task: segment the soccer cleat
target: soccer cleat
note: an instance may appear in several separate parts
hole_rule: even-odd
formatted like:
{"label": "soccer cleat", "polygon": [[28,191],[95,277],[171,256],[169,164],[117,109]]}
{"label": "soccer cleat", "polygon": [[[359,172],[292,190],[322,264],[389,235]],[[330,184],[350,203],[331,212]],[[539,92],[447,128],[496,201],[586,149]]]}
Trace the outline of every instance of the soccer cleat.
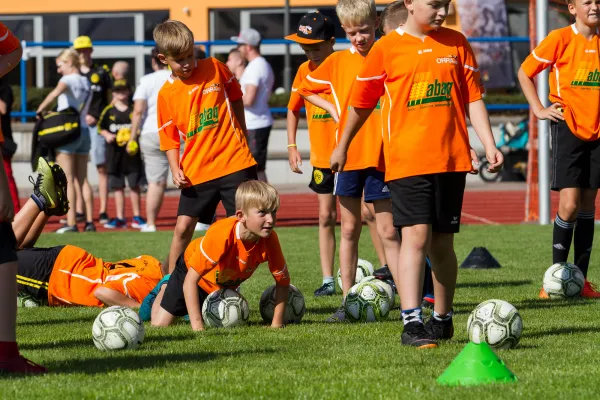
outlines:
{"label": "soccer cleat", "polygon": [[86,222],[84,229],[85,232],[96,232],[96,228],[93,222]]}
{"label": "soccer cleat", "polygon": [[373,272],[373,276],[378,279],[383,280],[393,280],[393,278],[390,270],[388,266],[386,265],[378,269]]}
{"label": "soccer cleat", "polygon": [[155,300],[160,290],[163,285],[168,283],[170,276],[170,274],[165,275],[153,289],[143,300],[139,310],[139,314],[142,321],[151,321],[151,316],[152,308]]}
{"label": "soccer cleat", "polygon": [[115,229],[126,228],[127,226],[126,222],[124,219],[114,218],[111,221],[106,224],[104,224],[104,228],[109,229]]}
{"label": "soccer cleat", "polygon": [[140,231],[140,232],[145,233],[152,233],[157,231],[156,225],[149,225],[147,224],[141,228]]}
{"label": "soccer cleat", "polygon": [[40,206],[47,214],[57,208],[58,197],[51,168],[47,161],[41,157],[38,160],[36,171],[38,175],[35,182],[30,175],[29,180],[34,186],[33,191],[34,193],[32,197],[38,206]]}
{"label": "soccer cleat", "polygon": [[345,322],[346,320],[346,316],[345,311],[343,306],[342,306],[337,310],[329,317],[324,321],[327,323],[334,323]]}
{"label": "soccer cleat", "polygon": [[67,185],[68,185],[66,176],[62,168],[57,164],[52,164],[51,167],[52,175],[54,180],[57,197],[56,208],[50,212],[47,211],[46,214],[50,216],[62,216],[66,215],[69,209],[69,203],[67,195]]}
{"label": "soccer cleat", "polygon": [[146,221],[141,217],[139,216],[134,216],[132,220],[131,227],[135,229],[140,229],[147,225]]}
{"label": "soccer cleat", "polygon": [[55,231],[55,233],[60,234],[68,233],[73,232],[78,232],[78,229],[76,225],[73,226],[65,225],[64,226]]}
{"label": "soccer cleat", "polygon": [[325,296],[330,296],[335,294],[335,283],[333,282],[328,282],[330,283],[325,283],[314,291],[314,296],[318,297]]}
{"label": "soccer cleat", "polygon": [[436,340],[447,340],[452,338],[454,334],[454,328],[453,324],[452,317],[447,321],[438,321],[432,316],[424,326],[425,329],[430,336]]}
{"label": "soccer cleat", "polygon": [[403,326],[404,330],[401,336],[401,342],[403,345],[415,347],[419,349],[432,348],[438,347],[437,342],[426,330],[422,322],[411,322]]}
{"label": "soccer cleat", "polygon": [[0,358],[0,375],[5,374],[43,374],[48,372],[46,368],[31,361],[20,355],[8,358]]}
{"label": "soccer cleat", "polygon": [[600,292],[598,292],[596,288],[593,284],[586,280],[584,284],[584,287],[581,293],[581,297],[586,298],[600,298]]}
{"label": "soccer cleat", "polygon": [[541,299],[549,299],[549,296],[543,287],[542,287],[539,293],[538,297]]}
{"label": "soccer cleat", "polygon": [[101,224],[105,224],[109,222],[110,220],[106,212],[103,212],[99,214],[99,223]]}

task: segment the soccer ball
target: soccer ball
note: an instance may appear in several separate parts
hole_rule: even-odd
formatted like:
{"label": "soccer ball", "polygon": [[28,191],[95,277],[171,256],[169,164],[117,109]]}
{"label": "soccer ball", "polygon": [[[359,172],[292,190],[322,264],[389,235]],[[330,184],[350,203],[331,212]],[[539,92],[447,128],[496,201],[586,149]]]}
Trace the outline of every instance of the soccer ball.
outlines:
{"label": "soccer ball", "polygon": [[557,263],[548,268],[544,275],[543,282],[543,287],[550,298],[569,298],[579,295],[583,290],[585,279],[584,275],[578,267],[569,263],[564,262],[562,263]]}
{"label": "soccer ball", "polygon": [[360,283],[353,286],[348,293],[344,302],[344,306],[346,315],[350,321],[359,322],[370,322],[379,321],[387,319],[391,307],[390,306],[388,295],[382,286],[372,281]]}
{"label": "soccer ball", "polygon": [[221,289],[211,293],[204,302],[202,308],[202,312],[204,324],[208,327],[223,327],[228,328],[243,325],[249,320],[249,308],[248,303],[244,297],[236,291],[231,289]]}
{"label": "soccer ball", "polygon": [[[289,294],[284,319],[286,323],[299,323],[303,317],[306,310],[304,298],[302,294],[295,286],[290,284],[289,289]],[[276,286],[272,285],[263,292],[259,303],[259,307],[261,316],[265,322],[271,323],[274,315],[275,301],[275,290]]]}
{"label": "soccer ball", "polygon": [[522,319],[517,309],[508,302],[501,300],[491,299],[480,304],[473,310],[468,319],[467,328],[469,340],[477,344],[484,342],[496,349],[509,349],[515,347],[518,343],[523,330]]}
{"label": "soccer ball", "polygon": [[389,281],[377,279],[376,277],[372,276],[367,276],[360,281],[360,283],[367,282],[372,282],[382,287],[385,291],[388,296],[389,304],[391,309],[395,306],[395,292],[392,286]]}
{"label": "soccer ball", "polygon": [[[355,283],[359,283],[365,277],[373,275],[374,269],[373,265],[369,261],[359,258],[357,264],[357,268],[355,280]],[[343,288],[341,274],[341,270],[338,270],[337,277],[338,286],[340,289]]]}
{"label": "soccer ball", "polygon": [[138,314],[129,308],[121,306],[111,306],[100,313],[94,321],[92,329],[92,335],[94,343],[99,350],[107,351],[111,351],[127,349],[136,349],[142,344],[145,334],[144,326]]}

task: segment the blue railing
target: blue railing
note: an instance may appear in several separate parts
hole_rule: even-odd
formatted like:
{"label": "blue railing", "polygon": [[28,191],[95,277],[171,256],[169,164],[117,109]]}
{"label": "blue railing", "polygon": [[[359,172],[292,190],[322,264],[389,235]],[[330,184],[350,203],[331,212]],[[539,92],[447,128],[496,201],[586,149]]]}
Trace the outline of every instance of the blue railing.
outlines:
{"label": "blue railing", "polygon": [[[27,111],[26,61],[24,57],[20,63],[21,111],[11,113],[12,116],[20,118],[22,122],[26,122],[27,118],[32,118],[36,115],[34,111]],[[94,41],[94,46],[137,46],[150,47],[155,46],[155,41]],[[529,37],[520,37],[507,36],[503,37],[489,37],[469,38],[469,42],[501,42],[520,43],[525,42],[529,43]],[[72,46],[72,42],[65,41],[47,42],[24,42],[24,48],[38,47],[53,48],[67,48]],[[529,104],[492,104],[487,106],[488,110],[494,111],[529,110]],[[212,46],[220,46],[225,45],[236,46],[235,42],[228,40],[217,40],[213,41],[199,41],[194,43],[197,45],[204,45],[207,54],[211,54],[211,50]],[[281,39],[266,39],[261,42],[265,45],[295,44],[293,42]],[[277,114],[287,113],[287,108],[283,107],[273,107],[270,112]],[[336,43],[345,44],[350,44],[349,40],[345,39],[336,39]]]}

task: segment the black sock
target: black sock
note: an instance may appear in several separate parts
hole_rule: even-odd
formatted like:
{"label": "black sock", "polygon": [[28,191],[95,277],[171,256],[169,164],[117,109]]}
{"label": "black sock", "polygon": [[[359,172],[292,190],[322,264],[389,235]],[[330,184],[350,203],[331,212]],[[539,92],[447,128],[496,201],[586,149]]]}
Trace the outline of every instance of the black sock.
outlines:
{"label": "black sock", "polygon": [[434,297],[434,289],[433,284],[432,271],[429,259],[427,258],[426,260],[424,280],[422,290],[422,296],[425,297]]}
{"label": "black sock", "polygon": [[574,262],[580,269],[587,278],[587,275],[592,248],[595,226],[595,211],[591,211],[589,212],[579,212],[575,229],[574,238]]}
{"label": "black sock", "polygon": [[575,222],[569,222],[562,220],[558,214],[557,214],[555,219],[553,233],[553,264],[563,262],[567,262],[572,239]]}

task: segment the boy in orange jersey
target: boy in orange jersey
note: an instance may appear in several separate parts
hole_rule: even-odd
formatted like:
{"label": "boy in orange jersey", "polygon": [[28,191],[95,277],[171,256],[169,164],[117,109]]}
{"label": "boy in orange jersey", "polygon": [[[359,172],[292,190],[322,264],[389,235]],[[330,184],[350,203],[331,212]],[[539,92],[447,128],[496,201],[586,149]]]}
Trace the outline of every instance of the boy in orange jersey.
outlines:
{"label": "boy in orange jersey", "polygon": [[[313,71],[334,52],[335,36],[335,29],[331,19],[318,12],[305,14],[299,22],[297,33],[284,37],[299,44],[309,60],[300,65],[292,86],[292,91],[288,105],[287,123],[288,139],[288,150],[290,167],[293,172],[301,174],[302,159],[296,145],[296,138],[300,109],[305,105],[310,139],[310,161],[313,168],[311,181],[309,187],[317,194],[319,203],[319,250],[323,280],[322,285],[314,291],[314,296],[327,296],[335,294],[335,283],[333,275],[336,243],[335,233],[336,217],[336,199],[333,194],[334,176],[329,166],[329,158],[335,145],[335,132],[337,125],[330,114],[323,110],[304,100],[297,92],[298,88],[302,83],[307,75]],[[333,102],[330,91],[320,94],[330,102]]]}
{"label": "boy in orange jersey", "polygon": [[283,320],[289,289],[290,277],[277,234],[273,231],[276,220],[276,212],[279,206],[279,198],[276,190],[268,184],[260,181],[252,180],[241,184],[236,193],[236,215],[216,222],[208,230],[205,236],[192,241],[177,261],[177,265],[166,285],[161,287],[152,309],[152,326],[169,326],[176,317],[188,314],[193,331],[204,330],[201,312],[201,305],[209,294],[222,288],[237,289],[241,283],[250,278],[261,263],[268,262],[269,268],[276,283],[276,303],[272,327],[276,328],[285,326]]}
{"label": "boy in orange jersey", "polygon": [[[14,215],[12,199],[10,195],[8,180],[3,163],[0,167],[0,373],[37,374],[48,372],[45,368],[30,361],[20,354],[16,340],[16,283],[15,278],[18,268],[16,249],[16,239],[11,225]],[[0,22],[0,78],[6,74],[18,65],[23,51],[19,41],[5,25]],[[4,143],[4,138],[0,128],[0,152]]]}
{"label": "boy in orange jersey", "polygon": [[[200,60],[195,60],[193,36],[192,32],[182,22],[169,20],[158,25],[154,30],[154,38],[157,44],[159,60],[171,68],[172,74],[158,93],[157,113],[161,150],[166,152],[175,185],[182,190],[179,205],[177,221],[169,256],[169,271],[174,270],[176,261],[191,240],[197,222],[211,223],[218,204],[221,200],[229,217],[235,213],[235,191],[241,182],[256,178],[256,163],[251,154],[247,143],[242,92],[239,83],[225,65],[211,57]],[[180,142],[183,138],[185,142],[185,150],[180,160]]]}
{"label": "boy in orange jersey", "polygon": [[[574,241],[574,262],[586,277],[581,297],[600,298],[600,293],[587,281],[587,274],[593,242],[595,219],[595,201],[600,183],[600,49],[599,41],[600,0],[568,0],[568,11],[575,16],[575,23],[567,27],[552,31],[522,64],[518,76],[523,91],[536,117],[551,120],[552,148],[552,189],[560,192],[559,208],[554,222],[552,255],[553,263],[567,262],[572,240]],[[552,103],[549,107],[544,107],[537,94],[532,78],[550,66],[550,91],[549,98]],[[542,287],[540,298],[549,298]]]}
{"label": "boy in orange jersey", "polygon": [[[398,235],[393,225],[389,190],[384,181],[381,116],[378,109],[376,114],[371,116],[357,137],[349,152],[348,170],[336,174],[334,192],[340,199],[342,237],[340,243],[340,265],[344,297],[354,284],[358,254],[358,242],[361,230],[361,199],[364,193],[364,201],[373,203],[377,224],[377,229],[384,246],[387,261],[391,270],[395,271],[394,265],[400,244]],[[352,84],[366,56],[375,41],[375,32],[377,25],[377,16],[374,0],[339,0],[335,10],[352,45],[350,49],[337,52],[328,57],[316,70],[307,75],[298,92],[305,100],[329,112],[336,121],[341,118],[340,127],[345,122]],[[337,322],[345,320],[345,310],[341,307],[326,321]],[[328,91],[332,92],[333,104],[318,95]],[[336,134],[338,141],[340,132]]]}
{"label": "boy in orange jersey", "polygon": [[[459,229],[466,175],[472,168],[466,121],[467,113],[485,149],[492,170],[500,168],[503,162],[502,154],[495,145],[485,105],[481,99],[482,90],[479,73],[473,53],[466,39],[461,33],[441,26],[447,15],[450,0],[404,0],[409,13],[406,25],[380,39],[371,50],[354,83],[347,123],[344,127],[342,137],[331,158],[332,170],[343,170],[351,141],[384,94],[388,100],[383,119],[387,131],[384,142],[386,149],[386,181],[391,191],[394,211],[394,224],[402,231],[402,245],[398,255],[394,277],[400,293],[404,328],[401,338],[402,344],[419,348],[436,347],[439,339],[449,339],[453,336],[452,307],[458,269],[454,246],[454,235]],[[423,322],[420,296],[426,255],[431,259],[435,291],[435,302],[433,315],[425,326]]]}

